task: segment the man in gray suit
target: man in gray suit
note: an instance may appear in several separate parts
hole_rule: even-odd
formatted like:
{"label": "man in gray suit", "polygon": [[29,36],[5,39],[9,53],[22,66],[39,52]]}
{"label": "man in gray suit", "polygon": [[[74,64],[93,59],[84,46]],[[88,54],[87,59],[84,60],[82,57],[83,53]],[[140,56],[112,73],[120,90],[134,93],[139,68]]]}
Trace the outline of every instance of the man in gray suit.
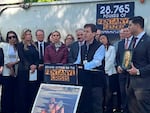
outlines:
{"label": "man in gray suit", "polygon": [[[132,59],[132,66],[128,71],[130,78],[129,86],[127,89],[128,101],[129,113],[150,113],[150,37],[145,33],[144,28],[144,18],[140,16],[136,16],[134,17],[129,19],[129,29],[134,37],[133,41],[130,43],[134,42],[136,44],[134,44],[132,52],[133,52]],[[134,40],[135,39],[137,40]]]}
{"label": "man in gray suit", "polygon": [[81,54],[80,56],[81,48],[81,47],[84,43],[84,29],[80,29],[82,28],[76,30],[77,41],[75,42],[71,45],[69,53],[68,60],[69,63],[80,64],[80,60],[81,58],[80,59]]}

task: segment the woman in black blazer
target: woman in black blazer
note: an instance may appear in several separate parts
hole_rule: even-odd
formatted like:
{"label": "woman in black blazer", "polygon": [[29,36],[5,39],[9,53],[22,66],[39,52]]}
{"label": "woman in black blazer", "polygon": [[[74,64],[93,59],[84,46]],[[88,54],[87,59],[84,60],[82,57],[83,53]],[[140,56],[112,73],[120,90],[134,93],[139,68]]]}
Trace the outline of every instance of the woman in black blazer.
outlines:
{"label": "woman in black blazer", "polygon": [[0,48],[0,84],[1,82],[1,77],[3,69],[4,63],[4,56],[2,48]]}
{"label": "woman in black blazer", "polygon": [[18,55],[20,60],[18,64],[18,70],[17,83],[18,95],[17,93],[18,98],[17,105],[17,113],[30,113],[38,88],[37,80],[32,80],[31,81],[30,76],[33,76],[29,73],[35,73],[36,75],[37,68],[39,63],[39,59],[38,57],[39,55],[38,50],[35,44],[32,39],[32,37],[31,30],[27,29],[24,29],[22,35],[22,43],[21,41],[18,45]]}

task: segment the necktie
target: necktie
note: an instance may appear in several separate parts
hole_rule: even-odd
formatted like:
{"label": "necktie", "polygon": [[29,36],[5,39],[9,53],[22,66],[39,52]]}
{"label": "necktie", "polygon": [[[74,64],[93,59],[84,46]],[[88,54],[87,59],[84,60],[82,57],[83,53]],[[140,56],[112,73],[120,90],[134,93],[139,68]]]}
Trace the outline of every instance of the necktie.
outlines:
{"label": "necktie", "polygon": [[43,50],[42,43],[40,43],[40,59],[43,59]]}
{"label": "necktie", "polygon": [[125,49],[128,49],[128,45],[129,39],[127,39],[125,45]]}
{"label": "necktie", "polygon": [[132,41],[131,49],[132,47],[132,49],[135,48],[137,39],[139,38],[135,37],[134,37]]}

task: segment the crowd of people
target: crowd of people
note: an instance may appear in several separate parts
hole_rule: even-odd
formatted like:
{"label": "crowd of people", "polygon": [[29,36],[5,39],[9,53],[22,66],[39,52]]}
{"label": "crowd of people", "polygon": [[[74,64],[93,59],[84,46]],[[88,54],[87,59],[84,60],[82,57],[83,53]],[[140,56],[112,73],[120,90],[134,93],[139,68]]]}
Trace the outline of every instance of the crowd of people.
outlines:
{"label": "crowd of people", "polygon": [[[39,87],[42,82],[44,82],[44,63],[55,64],[71,64],[82,64],[84,67],[83,75],[79,81],[79,85],[83,85],[83,90],[80,99],[78,107],[77,113],[112,113],[118,111],[125,113],[150,113],[150,67],[150,38],[144,30],[144,18],[140,16],[136,16],[129,19],[128,27],[126,27],[120,30],[120,40],[111,45],[109,36],[106,34],[102,34],[101,30],[96,28],[96,24],[85,24],[84,28],[80,28],[76,30],[76,39],[72,34],[68,34],[63,43],[61,40],[61,33],[56,30],[50,33],[47,39],[45,39],[44,29],[37,29],[35,33],[36,41],[32,40],[32,33],[30,29],[23,29],[21,36],[21,43],[19,40],[17,34],[13,31],[7,31],[6,41],[1,40],[0,45],[0,81],[2,85],[1,106],[1,113],[30,113]],[[34,73],[37,72],[37,76],[36,80],[30,80],[31,73]]]}

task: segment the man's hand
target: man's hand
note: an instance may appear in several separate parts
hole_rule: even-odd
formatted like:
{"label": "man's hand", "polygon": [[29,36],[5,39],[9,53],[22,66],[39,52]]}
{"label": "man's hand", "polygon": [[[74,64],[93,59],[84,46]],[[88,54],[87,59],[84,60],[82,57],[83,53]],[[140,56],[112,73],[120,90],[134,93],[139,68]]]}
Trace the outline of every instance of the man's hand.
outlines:
{"label": "man's hand", "polygon": [[120,73],[124,72],[123,71],[123,70],[119,65],[117,68],[117,72]]}
{"label": "man's hand", "polygon": [[133,64],[132,62],[131,67],[132,68],[126,71],[128,71],[130,75],[137,75],[138,70]]}
{"label": "man's hand", "polygon": [[39,70],[43,70],[44,66],[44,64],[39,64],[38,69]]}
{"label": "man's hand", "polygon": [[31,65],[30,68],[31,73],[33,73],[35,71],[36,67],[36,65]]}

